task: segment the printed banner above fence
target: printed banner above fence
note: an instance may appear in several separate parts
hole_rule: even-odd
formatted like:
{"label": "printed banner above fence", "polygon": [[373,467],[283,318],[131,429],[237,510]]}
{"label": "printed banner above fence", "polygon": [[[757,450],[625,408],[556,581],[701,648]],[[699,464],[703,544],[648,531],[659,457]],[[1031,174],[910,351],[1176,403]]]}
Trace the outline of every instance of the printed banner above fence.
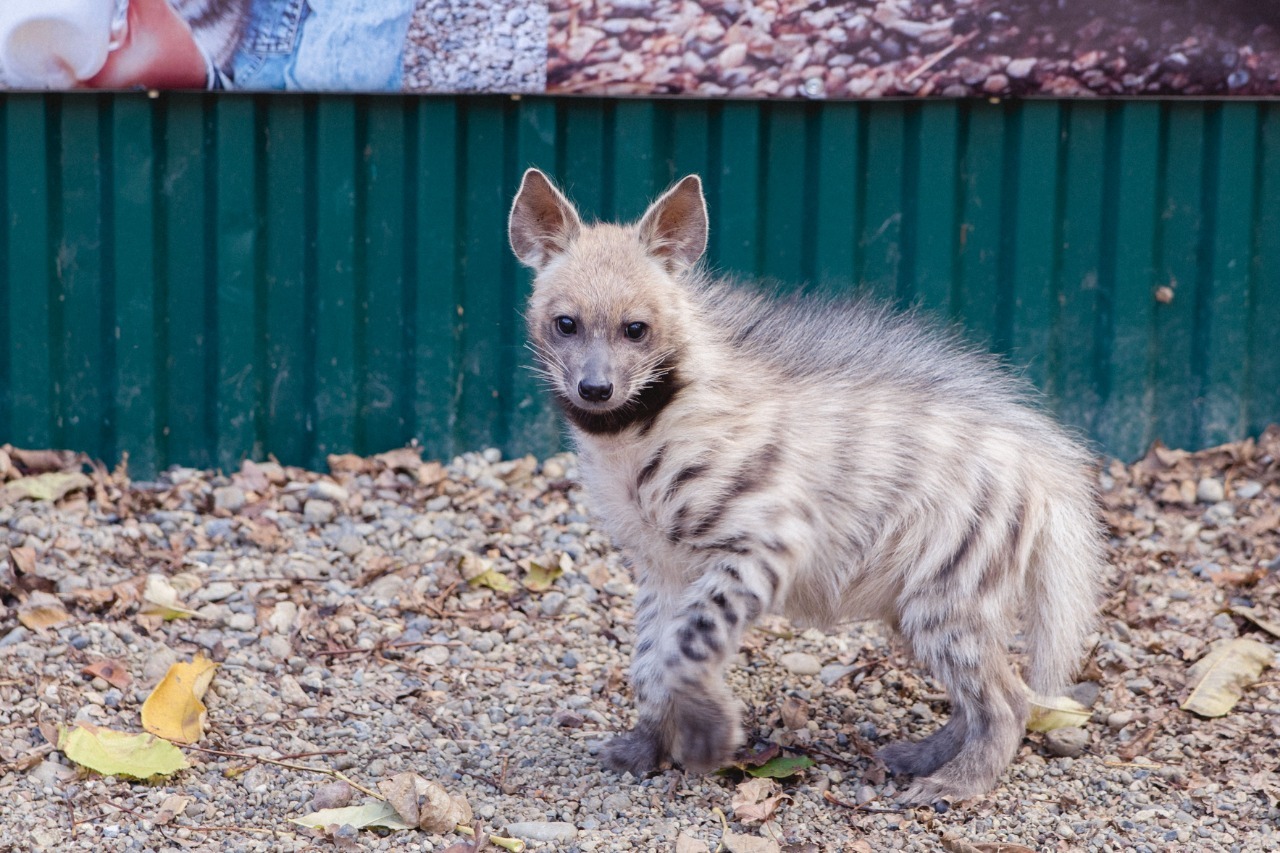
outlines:
{"label": "printed banner above fence", "polygon": [[677,95],[769,98],[1180,96],[1280,96],[1280,11],[1273,0],[983,0],[859,0],[855,3],[811,0],[379,0],[0,0],[0,88],[38,89],[111,88],[532,93],[614,95]]}

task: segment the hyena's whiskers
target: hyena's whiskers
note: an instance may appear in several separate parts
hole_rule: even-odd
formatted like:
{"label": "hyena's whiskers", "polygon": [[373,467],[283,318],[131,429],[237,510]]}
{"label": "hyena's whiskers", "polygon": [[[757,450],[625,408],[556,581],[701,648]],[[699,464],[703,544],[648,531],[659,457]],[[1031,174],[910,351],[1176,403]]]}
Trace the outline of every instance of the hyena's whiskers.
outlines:
{"label": "hyena's whiskers", "polygon": [[686,178],[658,199],[635,225],[583,224],[575,208],[539,171],[529,170],[513,205],[509,225],[512,248],[537,274],[526,317],[537,374],[547,382],[573,430],[582,478],[602,522],[632,560],[638,589],[632,683],[639,713],[633,731],[611,742],[604,753],[611,767],[640,774],[671,758],[698,772],[728,761],[741,737],[736,703],[725,685],[724,673],[747,627],[766,610],[807,623],[835,626],[854,619],[880,618],[902,634],[913,654],[946,686],[953,705],[950,721],[924,740],[891,744],[881,754],[892,769],[917,776],[909,800],[975,796],[995,785],[1020,744],[1029,705],[1006,650],[1017,615],[1022,617],[1029,652],[1028,683],[1040,694],[1063,688],[1090,632],[1104,568],[1086,451],[1031,403],[1032,392],[1000,365],[915,314],[900,314],[872,301],[803,296],[781,297],[711,279],[696,265],[707,243],[706,209],[697,177]]}

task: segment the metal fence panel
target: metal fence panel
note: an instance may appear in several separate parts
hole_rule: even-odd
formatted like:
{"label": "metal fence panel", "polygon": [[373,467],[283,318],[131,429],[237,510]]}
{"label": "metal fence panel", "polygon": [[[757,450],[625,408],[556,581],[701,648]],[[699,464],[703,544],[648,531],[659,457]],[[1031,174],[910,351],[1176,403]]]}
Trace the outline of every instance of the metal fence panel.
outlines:
{"label": "metal fence panel", "polygon": [[725,272],[843,288],[863,285],[905,305],[918,303],[957,321],[1037,382],[1053,408],[1110,453],[1133,458],[1153,440],[1194,448],[1255,433],[1280,416],[1280,104],[1265,102],[962,101],[831,103],[462,97],[81,94],[0,96],[0,197],[9,216],[0,236],[0,442],[77,448],[114,462],[126,450],[138,475],[172,464],[233,467],[246,455],[319,466],[332,451],[375,452],[417,438],[434,457],[492,445],[511,453],[551,451],[561,431],[526,363],[520,312],[530,281],[505,248],[506,208],[526,165],[553,172],[589,218],[632,218],[669,182],[691,171],[703,174],[712,215],[711,262]]}

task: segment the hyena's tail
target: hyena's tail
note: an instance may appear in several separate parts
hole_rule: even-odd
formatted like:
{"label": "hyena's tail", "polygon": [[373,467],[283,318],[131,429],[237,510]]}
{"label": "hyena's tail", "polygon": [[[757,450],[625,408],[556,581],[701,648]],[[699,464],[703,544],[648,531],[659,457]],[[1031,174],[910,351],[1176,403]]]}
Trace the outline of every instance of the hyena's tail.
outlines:
{"label": "hyena's tail", "polygon": [[1077,488],[1057,489],[1055,494],[1045,494],[1040,506],[1040,522],[1028,555],[1026,629],[1030,660],[1026,681],[1033,691],[1044,696],[1059,695],[1067,686],[1079,667],[1087,638],[1094,629],[1104,570],[1104,554],[1094,498],[1084,481]]}

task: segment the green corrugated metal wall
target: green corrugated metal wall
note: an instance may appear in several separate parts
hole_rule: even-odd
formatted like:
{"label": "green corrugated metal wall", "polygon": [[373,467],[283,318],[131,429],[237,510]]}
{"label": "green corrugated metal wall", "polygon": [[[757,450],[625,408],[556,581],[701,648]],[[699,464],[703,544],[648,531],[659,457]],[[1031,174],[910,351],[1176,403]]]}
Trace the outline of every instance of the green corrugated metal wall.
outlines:
{"label": "green corrugated metal wall", "polygon": [[317,466],[330,451],[379,451],[417,437],[434,457],[495,444],[513,453],[556,447],[559,431],[526,364],[519,310],[529,282],[505,247],[505,214],[523,168],[533,163],[555,174],[589,216],[632,217],[669,181],[691,171],[705,175],[712,216],[711,260],[723,270],[847,286],[858,280],[905,303],[917,301],[962,320],[975,335],[1023,366],[1066,420],[1090,432],[1104,449],[1132,458],[1156,437],[1172,445],[1199,446],[1242,436],[1280,418],[1280,102],[957,102],[789,103],[522,98],[72,94],[0,97],[0,196],[9,217],[0,237],[0,442],[81,449],[111,461],[127,450],[136,474],[172,464],[233,466],[246,454]]}

